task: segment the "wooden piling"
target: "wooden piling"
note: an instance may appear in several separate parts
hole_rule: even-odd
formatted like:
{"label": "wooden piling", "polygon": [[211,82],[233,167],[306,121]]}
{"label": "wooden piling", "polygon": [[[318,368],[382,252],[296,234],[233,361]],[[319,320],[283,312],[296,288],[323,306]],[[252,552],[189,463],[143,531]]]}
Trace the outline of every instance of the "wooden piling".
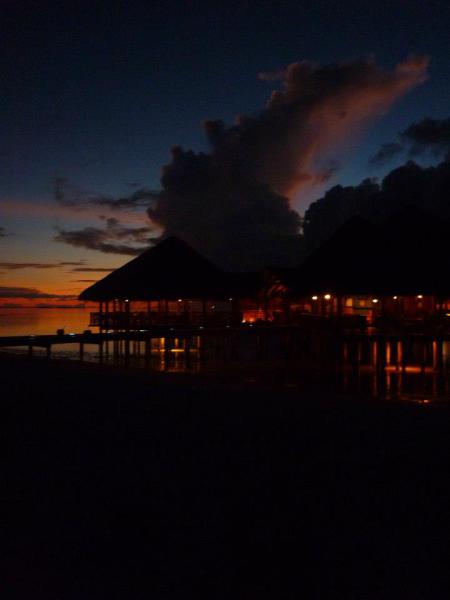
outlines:
{"label": "wooden piling", "polygon": [[190,369],[191,365],[191,358],[190,353],[191,341],[189,336],[187,336],[184,341],[184,355],[186,367],[188,369]]}

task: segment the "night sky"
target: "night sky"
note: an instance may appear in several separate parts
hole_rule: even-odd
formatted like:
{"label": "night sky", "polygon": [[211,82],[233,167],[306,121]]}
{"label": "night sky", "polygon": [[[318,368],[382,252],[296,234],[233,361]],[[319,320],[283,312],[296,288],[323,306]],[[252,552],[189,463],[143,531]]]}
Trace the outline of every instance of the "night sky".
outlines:
{"label": "night sky", "polygon": [[[167,206],[158,209],[159,226],[151,224],[145,209],[160,189],[161,168],[173,161],[169,150],[176,145],[199,152],[211,152],[202,124],[207,119],[222,119],[230,127],[237,115],[258,115],[267,104],[273,91],[283,86],[281,73],[291,64],[309,60],[323,66],[342,62],[373,61],[382,73],[391,73],[415,54],[414,75],[403,87],[392,89],[364,115],[335,131],[333,122],[327,120],[328,102],[315,112],[322,124],[321,145],[307,151],[308,184],[281,184],[271,189],[290,198],[290,207],[302,214],[310,203],[335,184],[356,184],[366,177],[381,177],[405,160],[400,155],[385,165],[369,165],[369,158],[411,124],[424,118],[443,119],[450,117],[450,54],[448,50],[449,2],[398,1],[384,2],[229,2],[225,3],[120,1],[60,2],[4,0],[0,9],[2,93],[0,97],[1,122],[0,303],[23,302],[22,296],[48,302],[77,294],[105,272],[91,270],[116,268],[131,258],[134,251],[165,230],[176,233],[180,215],[169,213]],[[267,166],[267,157],[256,156],[255,172]],[[347,89],[349,111],[361,110]],[[219,143],[217,153],[230,151],[229,141]],[[132,197],[132,201],[118,209],[114,202]],[[438,160],[429,155],[421,159],[423,165]],[[183,227],[191,209],[186,205]],[[374,96],[370,90],[361,98]]]}

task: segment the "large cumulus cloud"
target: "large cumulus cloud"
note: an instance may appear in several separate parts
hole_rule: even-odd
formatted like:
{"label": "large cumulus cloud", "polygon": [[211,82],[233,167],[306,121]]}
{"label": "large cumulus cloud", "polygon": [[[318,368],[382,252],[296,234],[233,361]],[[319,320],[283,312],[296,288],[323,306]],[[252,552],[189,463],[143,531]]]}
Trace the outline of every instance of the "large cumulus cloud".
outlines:
{"label": "large cumulus cloud", "polygon": [[172,162],[163,168],[161,192],[155,196],[148,210],[151,221],[164,229],[166,235],[178,235],[221,264],[235,268],[254,267],[269,263],[288,263],[299,243],[300,216],[291,208],[289,201],[302,187],[327,180],[335,169],[335,163],[323,164],[322,157],[359,126],[388,110],[394,101],[425,79],[428,60],[424,57],[411,57],[390,71],[383,69],[370,59],[323,66],[305,61],[293,64],[275,73],[264,73],[259,77],[278,87],[272,93],[264,110],[253,116],[240,116],[230,128],[216,120],[205,121],[204,128],[211,149],[210,153],[197,153],[177,147],[172,149]]}
{"label": "large cumulus cloud", "polygon": [[380,221],[389,215],[414,206],[450,221],[450,161],[444,161],[436,166],[423,167],[409,160],[407,163],[391,171],[380,184],[373,180],[365,180],[358,185],[344,187],[339,185],[332,188],[309,207],[305,214],[304,230],[307,247],[311,249],[318,246],[332,234],[337,228],[354,215],[360,215],[374,221]]}

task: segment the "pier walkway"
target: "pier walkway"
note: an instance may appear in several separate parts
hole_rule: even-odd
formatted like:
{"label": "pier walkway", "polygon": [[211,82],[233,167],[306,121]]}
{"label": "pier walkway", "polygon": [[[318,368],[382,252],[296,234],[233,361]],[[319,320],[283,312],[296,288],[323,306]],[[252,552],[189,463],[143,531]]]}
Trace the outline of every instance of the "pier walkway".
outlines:
{"label": "pier walkway", "polygon": [[151,358],[153,352],[163,353],[168,360],[173,353],[182,353],[188,363],[193,355],[202,360],[209,358],[227,361],[255,361],[269,365],[274,361],[295,359],[300,366],[323,370],[346,367],[358,369],[363,366],[378,370],[393,368],[403,370],[410,368],[439,371],[450,368],[450,334],[440,335],[409,333],[384,333],[377,331],[307,330],[297,326],[274,326],[247,325],[238,327],[204,328],[200,326],[183,327],[155,326],[149,329],[132,331],[94,333],[90,332],[50,335],[0,336],[0,348],[25,347],[32,358],[34,348],[46,349],[46,357],[51,358],[52,347],[67,344],[79,346],[79,359],[83,361],[85,346],[94,345],[98,347],[99,358],[111,354],[116,357],[124,357],[126,361],[132,356]]}

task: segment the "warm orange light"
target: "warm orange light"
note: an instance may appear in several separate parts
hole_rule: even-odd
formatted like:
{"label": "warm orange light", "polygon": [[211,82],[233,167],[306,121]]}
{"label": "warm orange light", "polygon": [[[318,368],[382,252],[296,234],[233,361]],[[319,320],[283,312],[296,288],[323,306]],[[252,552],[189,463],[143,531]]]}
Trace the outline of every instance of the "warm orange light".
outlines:
{"label": "warm orange light", "polygon": [[396,300],[398,299],[398,296],[393,296],[393,299]]}
{"label": "warm orange light", "polygon": [[178,302],[182,302],[182,299],[178,299]]}
{"label": "warm orange light", "polygon": [[373,301],[372,302],[375,304],[379,302],[380,301],[376,298],[375,298],[371,300]]}
{"label": "warm orange light", "polygon": [[417,299],[423,299],[423,295],[417,295]]}
{"label": "warm orange light", "polygon": [[312,295],[312,300],[315,301],[319,300],[318,299],[318,296],[314,295],[313,297]]}
{"label": "warm orange light", "polygon": [[331,295],[329,294],[325,294],[324,297],[325,300],[329,300],[331,299]]}

